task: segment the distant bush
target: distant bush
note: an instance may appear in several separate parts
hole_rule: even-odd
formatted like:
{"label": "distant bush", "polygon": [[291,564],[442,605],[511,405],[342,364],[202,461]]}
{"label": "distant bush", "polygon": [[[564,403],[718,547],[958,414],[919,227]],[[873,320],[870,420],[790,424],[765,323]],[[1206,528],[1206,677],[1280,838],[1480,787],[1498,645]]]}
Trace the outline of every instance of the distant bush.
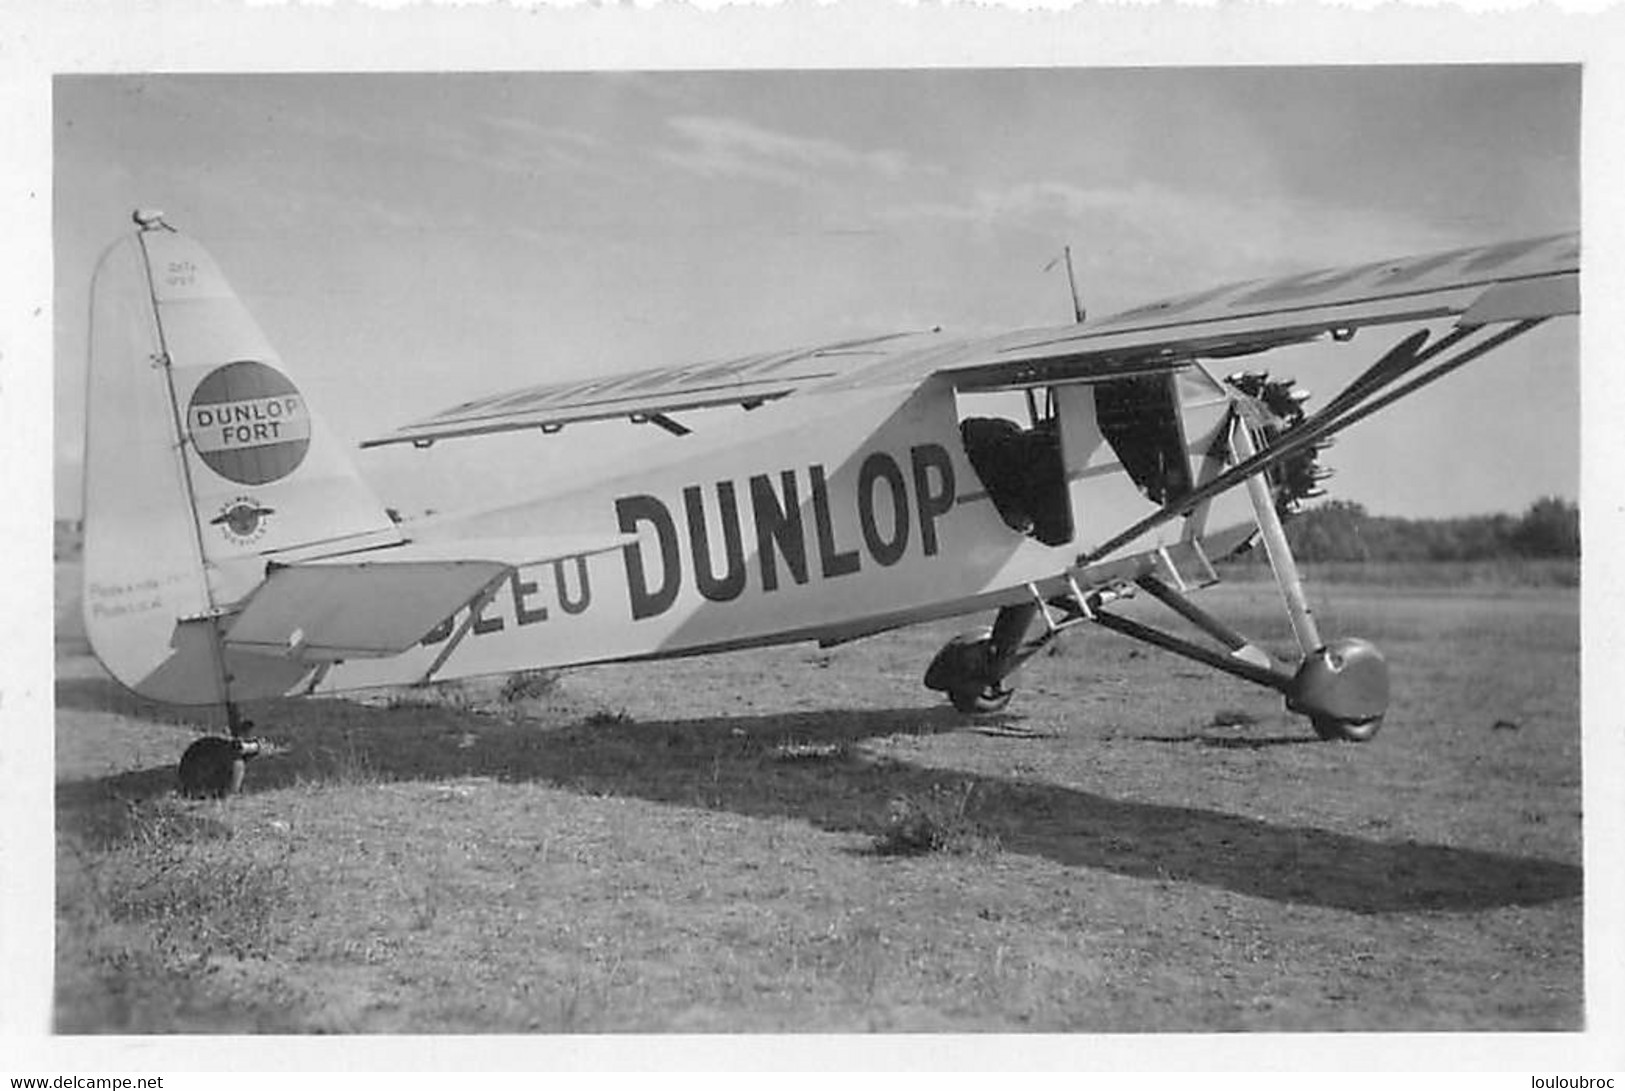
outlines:
{"label": "distant bush", "polygon": [[1580,528],[1578,506],[1554,497],[1546,497],[1535,502],[1518,524],[1512,535],[1514,549],[1520,557],[1578,557],[1580,553]]}
{"label": "distant bush", "polygon": [[1303,562],[1374,562],[1407,563],[1576,559],[1580,556],[1579,506],[1554,496],[1536,500],[1521,517],[1503,514],[1437,519],[1414,519],[1371,515],[1362,504],[1338,499],[1299,512],[1286,523],[1286,535],[1296,558]]}
{"label": "distant bush", "polygon": [[[1580,581],[1580,561],[1576,559],[1512,559],[1450,562],[1442,561],[1334,561],[1302,564],[1303,575],[1315,584],[1344,584],[1398,588],[1467,589],[1491,593],[1513,589],[1578,588]],[[1221,565],[1226,580],[1272,580],[1265,557],[1251,555]]]}

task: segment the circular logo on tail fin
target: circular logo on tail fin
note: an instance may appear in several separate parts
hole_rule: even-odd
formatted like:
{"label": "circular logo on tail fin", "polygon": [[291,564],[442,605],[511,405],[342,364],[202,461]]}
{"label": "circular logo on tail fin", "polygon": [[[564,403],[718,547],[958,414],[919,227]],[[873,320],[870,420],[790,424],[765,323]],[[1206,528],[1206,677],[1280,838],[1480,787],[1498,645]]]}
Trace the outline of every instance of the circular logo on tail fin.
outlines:
{"label": "circular logo on tail fin", "polygon": [[287,377],[268,365],[255,361],[236,361],[214,369],[196,386],[187,411],[187,427],[193,445],[206,465],[221,476],[244,485],[260,485],[278,480],[293,472],[304,459],[310,443],[310,420],[302,395]]}
{"label": "circular logo on tail fin", "polygon": [[219,526],[227,540],[238,545],[252,544],[264,534],[268,517],[275,513],[273,509],[264,506],[252,497],[236,497],[222,508],[219,514],[208,522],[212,525]]}

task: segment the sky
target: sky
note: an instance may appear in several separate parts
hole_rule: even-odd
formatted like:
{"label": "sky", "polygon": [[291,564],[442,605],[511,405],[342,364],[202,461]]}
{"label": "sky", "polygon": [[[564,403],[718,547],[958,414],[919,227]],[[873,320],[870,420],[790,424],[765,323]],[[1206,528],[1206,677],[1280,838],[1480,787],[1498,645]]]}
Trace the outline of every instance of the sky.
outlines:
{"label": "sky", "polygon": [[[1071,310],[1064,278],[1049,262],[1069,244],[1087,306],[1096,315],[1232,281],[1579,228],[1579,66],[1414,66],[494,74],[57,76],[53,88],[57,511],[77,514],[88,283],[97,255],[151,205],[209,249],[333,429],[354,442],[468,398],[517,386],[933,325],[968,334],[1064,320]],[[1337,471],[1330,493],[1381,514],[1440,516],[1521,511],[1542,495],[1579,499],[1579,363],[1574,323],[1549,327],[1347,433],[1325,458]],[[609,423],[546,438],[532,434],[355,454],[383,500],[407,513],[490,502],[616,458],[656,457],[674,438]],[[1320,403],[1401,336],[1399,329],[1248,362],[1298,379]]]}

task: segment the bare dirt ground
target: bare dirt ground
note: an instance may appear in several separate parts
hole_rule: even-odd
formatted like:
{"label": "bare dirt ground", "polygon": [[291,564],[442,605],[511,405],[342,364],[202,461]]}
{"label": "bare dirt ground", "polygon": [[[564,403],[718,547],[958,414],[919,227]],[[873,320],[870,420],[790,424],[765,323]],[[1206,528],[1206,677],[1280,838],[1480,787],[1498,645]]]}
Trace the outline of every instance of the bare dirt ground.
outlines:
{"label": "bare dirt ground", "polygon": [[[71,565],[59,565],[56,1026],[63,1032],[210,1032],[1570,1030],[1583,1026],[1578,597],[1572,589],[1318,587],[1314,600],[1326,631],[1376,639],[1394,666],[1394,711],[1370,745],[1322,744],[1270,694],[1104,632],[1079,634],[1030,664],[1008,714],[979,722],[960,719],[917,682],[926,660],[960,624],[912,629],[824,652],[811,646],[482,682],[435,693],[273,704],[253,714],[278,751],[251,766],[246,794],[222,804],[174,798],[172,764],[207,718],[139,701],[105,678],[77,633]],[[1289,641],[1271,585],[1243,583],[1206,592],[1204,605],[1282,650]],[[943,835],[923,854],[889,852],[908,823]]]}

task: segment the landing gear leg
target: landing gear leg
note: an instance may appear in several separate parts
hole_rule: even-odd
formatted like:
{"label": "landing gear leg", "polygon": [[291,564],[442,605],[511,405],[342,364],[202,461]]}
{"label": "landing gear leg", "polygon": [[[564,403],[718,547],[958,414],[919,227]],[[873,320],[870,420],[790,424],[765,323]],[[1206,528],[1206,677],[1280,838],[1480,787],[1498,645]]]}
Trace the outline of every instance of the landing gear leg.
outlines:
{"label": "landing gear leg", "polygon": [[260,753],[261,743],[247,736],[254,722],[243,717],[235,704],[228,702],[226,708],[230,737],[207,736],[192,743],[183,754],[178,767],[179,791],[187,798],[222,798],[240,791],[245,774],[247,762]]}
{"label": "landing gear leg", "polygon": [[[1289,709],[1308,715],[1315,734],[1324,741],[1370,742],[1380,729],[1389,701],[1389,679],[1385,660],[1377,648],[1364,640],[1348,639],[1326,644],[1320,636],[1279,518],[1262,475],[1250,476],[1247,485],[1265,547],[1303,656],[1298,672],[1284,689]],[[1231,433],[1238,452],[1245,459],[1255,456],[1257,450],[1245,425],[1237,420]]]}
{"label": "landing gear leg", "polygon": [[956,709],[965,714],[989,714],[1003,711],[1015,692],[1004,681],[1024,659],[1025,636],[1038,609],[1037,603],[1023,603],[1001,608],[992,627],[961,634],[942,649],[926,670],[925,685],[929,688],[945,692]]}

